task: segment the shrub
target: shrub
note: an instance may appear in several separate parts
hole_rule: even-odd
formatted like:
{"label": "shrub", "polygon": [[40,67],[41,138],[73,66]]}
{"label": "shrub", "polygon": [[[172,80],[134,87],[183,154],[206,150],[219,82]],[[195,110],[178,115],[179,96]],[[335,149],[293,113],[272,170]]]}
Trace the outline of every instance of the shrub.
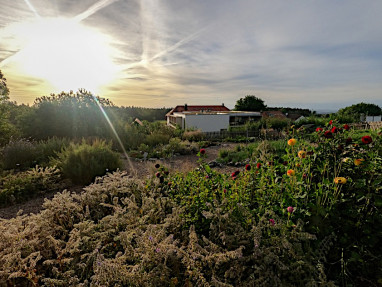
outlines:
{"label": "shrub", "polygon": [[56,165],[62,172],[65,177],[70,179],[74,184],[87,184],[93,181],[95,177],[104,175],[109,171],[114,171],[121,167],[120,155],[117,153],[111,150],[111,143],[107,144],[105,141],[95,140],[92,144],[88,144],[84,141],[80,144],[72,144],[64,149],[58,154],[56,159],[52,159],[51,164]]}
{"label": "shrub", "polygon": [[185,131],[182,136],[183,140],[194,141],[201,141],[205,139],[205,135],[199,130],[195,130],[197,131]]}
{"label": "shrub", "polygon": [[37,150],[35,144],[29,140],[25,139],[19,139],[17,140],[12,140],[3,148],[2,153],[2,157],[3,169],[9,170],[10,169],[26,169],[31,167],[37,164]]}
{"label": "shrub", "polygon": [[58,152],[59,152],[70,144],[70,140],[65,138],[60,138],[54,137],[44,141],[40,141],[35,144],[36,148],[37,156],[36,160],[39,165],[47,165],[52,157],[55,157]]}
{"label": "shrub", "polygon": [[[270,212],[256,219],[247,209],[239,206],[237,210],[227,209],[226,201],[218,199],[206,207],[204,215],[210,224],[210,231],[208,235],[202,234],[194,226],[184,229],[187,219],[181,216],[184,210],[175,200],[163,193],[163,188],[159,186],[147,189],[139,182],[129,178],[124,173],[115,173],[97,180],[80,194],[60,193],[44,203],[44,210],[38,215],[18,217],[12,220],[0,221],[0,284],[14,286],[42,285],[47,286],[309,286],[326,286],[325,273],[320,264],[321,254],[325,254],[325,249],[321,248],[316,252],[310,249],[309,244],[315,241],[315,237],[303,231],[303,224],[299,221],[295,229],[287,228],[286,220]],[[273,218],[276,224],[269,224],[269,218]],[[245,224],[240,218],[246,218]]]}
{"label": "shrub", "polygon": [[10,173],[0,179],[0,205],[5,206],[24,201],[24,200],[56,190],[60,187],[65,186],[61,180],[61,176],[59,170],[54,167],[50,167],[44,168],[37,166],[36,167],[28,171],[20,173]]}

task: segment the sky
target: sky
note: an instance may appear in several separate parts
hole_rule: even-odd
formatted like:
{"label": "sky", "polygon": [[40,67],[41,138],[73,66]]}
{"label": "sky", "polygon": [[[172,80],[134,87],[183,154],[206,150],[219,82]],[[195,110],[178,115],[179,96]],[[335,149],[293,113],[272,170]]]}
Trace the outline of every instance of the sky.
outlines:
{"label": "sky", "polygon": [[120,106],[171,107],[184,104],[195,105],[214,105],[224,103],[228,108],[233,108],[237,100],[247,95],[254,95],[264,100],[265,105],[307,108],[314,110],[334,110],[361,102],[382,104],[382,1],[336,0],[262,0],[192,0],[98,0],[0,0],[0,68],[7,79],[11,100],[32,105],[35,98],[55,93],[83,88]]}

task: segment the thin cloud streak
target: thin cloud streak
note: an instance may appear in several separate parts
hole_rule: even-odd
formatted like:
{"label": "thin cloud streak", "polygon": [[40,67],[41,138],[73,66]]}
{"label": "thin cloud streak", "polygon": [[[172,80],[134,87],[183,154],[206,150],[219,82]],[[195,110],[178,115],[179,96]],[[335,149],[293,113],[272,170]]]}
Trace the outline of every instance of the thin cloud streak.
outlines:
{"label": "thin cloud streak", "polygon": [[37,18],[41,18],[42,17],[38,14],[36,10],[30,2],[29,0],[24,0],[24,1],[32,12],[34,13]]}
{"label": "thin cloud streak", "polygon": [[[100,10],[110,5],[119,0],[102,0],[89,7],[87,10],[80,14],[74,17],[74,20],[78,22],[80,22],[94,14]],[[29,0],[24,0],[27,1]]]}
{"label": "thin cloud streak", "polygon": [[[103,87],[100,96],[107,97],[119,104],[155,106],[173,106],[186,101],[190,104],[215,104],[219,101],[232,108],[237,99],[248,94],[254,94],[261,97],[270,105],[311,106],[311,108],[326,106],[340,107],[346,104],[367,101],[382,105],[382,45],[380,17],[382,10],[382,2],[371,0],[362,3],[357,0],[348,0],[346,4],[327,0],[319,1],[259,1],[197,0],[193,1],[147,0],[135,1],[101,0],[90,6],[90,0],[69,0],[52,5],[43,0],[33,0],[34,9],[45,17],[65,15],[65,17],[82,21],[82,25],[101,31],[109,37],[115,48],[114,61],[121,71],[113,82]],[[21,96],[13,84],[12,77],[17,77],[9,53],[0,53],[0,64],[10,83],[11,97],[17,100]],[[9,0],[4,13],[0,12],[0,38],[2,29],[9,23],[9,15],[18,15],[17,5]],[[0,50],[18,51],[9,41],[0,41]],[[35,15],[23,9],[23,16],[28,12],[30,17]],[[34,90],[30,97],[37,95]]]}

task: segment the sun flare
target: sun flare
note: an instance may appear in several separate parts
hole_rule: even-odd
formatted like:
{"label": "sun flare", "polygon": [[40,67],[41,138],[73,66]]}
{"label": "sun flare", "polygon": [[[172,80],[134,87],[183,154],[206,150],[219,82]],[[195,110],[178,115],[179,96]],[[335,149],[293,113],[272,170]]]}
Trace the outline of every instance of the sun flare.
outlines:
{"label": "sun flare", "polygon": [[98,92],[99,88],[115,79],[118,70],[116,65],[113,61],[113,50],[109,43],[110,41],[105,35],[93,29],[88,28],[77,21],[71,19],[57,18],[39,19],[31,23],[19,25],[16,32],[17,38],[22,39],[21,48],[13,60],[20,70],[26,74],[35,77],[40,78],[49,82],[57,92],[61,91],[76,90],[80,88],[84,88],[95,93]]}

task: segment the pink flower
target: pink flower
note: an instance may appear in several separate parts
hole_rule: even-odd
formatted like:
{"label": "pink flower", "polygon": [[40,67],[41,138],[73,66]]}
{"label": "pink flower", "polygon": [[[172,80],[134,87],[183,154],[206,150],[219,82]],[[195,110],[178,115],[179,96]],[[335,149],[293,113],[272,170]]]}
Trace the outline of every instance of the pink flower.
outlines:
{"label": "pink flower", "polygon": [[275,220],[273,219],[269,219],[269,221],[272,226],[275,225]]}
{"label": "pink flower", "polygon": [[291,206],[289,206],[288,208],[287,206],[287,211],[288,213],[292,213],[294,210],[295,209]]}

